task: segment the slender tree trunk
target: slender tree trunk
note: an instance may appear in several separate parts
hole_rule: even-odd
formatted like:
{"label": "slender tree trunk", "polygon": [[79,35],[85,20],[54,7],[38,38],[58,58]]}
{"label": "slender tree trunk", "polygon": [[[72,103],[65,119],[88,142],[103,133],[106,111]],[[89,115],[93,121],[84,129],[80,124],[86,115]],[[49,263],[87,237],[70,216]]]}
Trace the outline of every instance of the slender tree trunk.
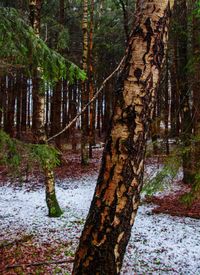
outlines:
{"label": "slender tree trunk", "polygon": [[[178,92],[177,85],[177,72],[176,74],[177,69],[175,65],[175,49],[173,48],[171,52],[171,57],[170,74],[171,93],[171,99],[170,118],[171,128],[170,135],[172,138],[176,138],[178,137],[177,134],[179,131],[178,126],[179,128],[179,124],[177,121],[177,116],[179,119],[179,108],[180,108]],[[176,47],[176,45],[172,40],[173,45],[174,43],[173,47]]]}
{"label": "slender tree trunk", "polygon": [[[63,94],[62,96],[63,100],[62,104],[63,102],[62,106],[63,112],[62,127],[64,128],[67,124],[68,120],[67,114],[68,116],[67,109],[67,96],[68,88],[67,81],[63,80]],[[65,134],[64,132],[63,136],[63,138]]]}
{"label": "slender tree trunk", "polygon": [[7,106],[5,114],[5,122],[4,126],[5,132],[9,134],[12,137],[14,137],[14,123],[15,105],[15,101],[16,95],[14,82],[15,80],[16,79],[12,77],[8,77],[7,96]]}
{"label": "slender tree trunk", "polygon": [[181,122],[182,130],[181,137],[184,148],[183,159],[182,157],[183,169],[183,182],[188,183],[192,183],[194,179],[192,173],[191,174],[192,169],[191,142],[192,124],[192,120],[190,106],[189,102],[190,98],[188,83],[188,78],[186,68],[188,60],[188,46],[187,31],[188,27],[187,22],[187,0],[178,0],[176,6],[178,13],[178,23],[181,24],[181,31],[178,35],[178,41],[179,63],[179,84],[180,92]]}
{"label": "slender tree trunk", "polygon": [[16,115],[17,113],[16,118],[17,118],[16,121],[16,136],[19,140],[21,137],[21,123],[22,107],[22,85],[23,81],[21,73],[19,72],[16,77],[16,86],[15,84],[16,90],[16,94],[17,106]]}
{"label": "slender tree trunk", "polygon": [[[174,76],[175,83],[176,87],[175,92],[175,97],[176,111],[175,115],[176,131],[176,137],[179,137],[180,135],[180,127],[181,129],[180,120],[180,107],[181,101],[180,94],[180,90],[178,69],[178,43],[177,38],[176,36],[174,43],[174,69],[172,73]],[[174,16],[177,15],[176,13]],[[174,10],[176,10],[175,8]],[[178,105],[178,109],[177,107]]]}
{"label": "slender tree trunk", "polygon": [[158,135],[157,122],[158,118],[156,112],[156,108],[157,110],[156,105],[154,109],[153,117],[151,125],[151,136],[153,148],[153,153],[154,155],[158,155],[159,150],[158,145]]}
{"label": "slender tree trunk", "polygon": [[104,122],[103,129],[106,134],[107,132],[109,127],[108,122],[108,120],[109,122],[112,114],[111,109],[111,108],[113,93],[112,95],[113,87],[112,82],[111,82],[107,83],[107,84],[105,88],[105,103],[104,118]]}
{"label": "slender tree trunk", "polygon": [[[33,111],[32,128],[34,136],[35,142],[38,143],[44,143],[46,139],[46,136],[44,124],[44,120],[45,100],[45,95],[41,88],[41,84],[40,73],[37,67],[34,71],[33,82],[32,92],[33,106]],[[30,10],[30,21],[36,35],[39,37],[40,33],[40,15],[42,3],[42,0],[30,0],[29,6]]]}
{"label": "slender tree trunk", "polygon": [[[93,66],[93,41],[94,17],[94,0],[91,0],[90,3],[90,24],[89,49],[89,92],[90,100],[92,99],[94,95],[94,91]],[[89,128],[89,157],[92,158],[92,145],[96,144],[95,143],[95,136],[94,121],[95,111],[94,107],[94,103],[93,102],[90,106],[89,121],[90,119]]]}
{"label": "slender tree trunk", "polygon": [[22,113],[21,124],[21,128],[22,132],[26,132],[27,128],[27,79],[23,73],[22,78]]}
{"label": "slender tree trunk", "polygon": [[0,130],[2,126],[3,109],[3,95],[4,87],[3,78],[4,77],[0,76]]}
{"label": "slender tree trunk", "polygon": [[[72,102],[71,113],[71,119],[72,119],[76,116],[77,112],[77,88],[75,84],[73,87],[73,96],[72,100],[71,104]],[[71,129],[72,145],[72,149],[75,153],[77,147],[77,143],[76,130],[76,124],[74,124]]]}
{"label": "slender tree trunk", "polygon": [[[33,127],[35,142],[41,144],[46,142],[46,138],[44,118],[45,102],[45,93],[41,91],[41,85],[40,73],[37,67],[35,71],[35,76],[33,80],[33,89],[32,94],[33,92]],[[55,183],[53,175],[53,170],[49,169],[48,162],[43,166],[45,176],[46,198],[47,204],[49,211],[49,215],[52,217],[56,217],[61,216],[62,212],[59,206],[55,193]],[[39,36],[40,28],[40,15],[42,0],[31,0],[30,3],[30,18],[31,24],[37,36]]]}
{"label": "slender tree trunk", "polygon": [[49,134],[49,126],[50,120],[49,122],[50,107],[50,95],[49,86],[48,84],[46,88],[45,99],[46,97],[45,102],[45,109],[46,107],[45,112],[46,110],[45,117],[45,130],[47,137]]}
{"label": "slender tree trunk", "polygon": [[[82,57],[83,69],[86,73],[87,72],[88,50],[88,0],[84,0],[83,3],[83,18],[82,22],[83,40],[83,59]],[[88,140],[88,118],[87,111],[82,114],[81,119],[81,164],[83,165],[87,165],[88,163],[88,150],[87,146]],[[82,85],[81,104],[82,109],[87,103],[88,96],[87,95],[87,82],[83,80]]]}
{"label": "slender tree trunk", "polygon": [[3,103],[5,103],[4,99],[5,101],[6,91],[6,76],[1,76],[0,79],[1,83],[0,81],[0,129],[3,125],[3,120],[4,112],[5,104]]}
{"label": "slender tree trunk", "polygon": [[116,105],[110,126],[110,130],[107,138],[100,171],[95,192],[89,212],[76,254],[73,275],[90,274],[115,275],[120,273],[125,252],[131,233],[132,226],[134,222],[139,203],[140,193],[142,187],[143,177],[144,158],[150,118],[152,118],[155,99],[155,90],[158,80],[164,56],[164,50],[167,38],[170,11],[169,10],[169,1],[150,1],[138,0],[137,5],[135,26],[131,35],[125,63],[123,70],[121,74],[116,97]]}
{"label": "slender tree trunk", "polygon": [[97,123],[98,137],[101,137],[101,112],[102,98],[102,94],[99,94],[98,99],[97,114]]}
{"label": "slender tree trunk", "polygon": [[30,130],[31,126],[31,87],[30,80],[29,78],[28,85],[28,97],[27,101],[28,99],[27,105],[28,103],[27,110],[27,124]]}
{"label": "slender tree trunk", "polygon": [[[52,136],[61,131],[61,100],[62,82],[60,81],[58,81],[55,86],[53,90],[53,94],[51,108],[51,134]],[[56,147],[60,150],[61,150],[61,136],[59,135],[55,140]]]}
{"label": "slender tree trunk", "polygon": [[119,0],[120,3],[122,8],[124,21],[123,24],[124,22],[124,31],[126,39],[126,46],[128,46],[129,36],[129,30],[128,21],[129,21],[127,9],[126,4],[125,5],[124,0]]}
{"label": "slender tree trunk", "polygon": [[[193,163],[192,167],[193,179],[193,183],[196,183],[196,176],[199,172],[200,164],[200,100],[199,96],[200,88],[200,66],[199,62],[200,52],[200,44],[199,40],[200,34],[200,21],[199,17],[195,14],[193,16],[193,31],[192,35],[193,51],[194,68],[192,88],[193,90],[193,103],[194,115],[193,113],[194,121],[194,131],[195,139],[194,146]],[[197,9],[196,3],[197,2],[193,0],[193,9]]]}
{"label": "slender tree trunk", "polygon": [[166,154],[169,155],[169,80],[168,61],[168,52],[166,55],[166,65],[165,82],[165,86],[164,91],[165,89],[165,94],[164,113],[165,130],[165,140],[166,150]]}

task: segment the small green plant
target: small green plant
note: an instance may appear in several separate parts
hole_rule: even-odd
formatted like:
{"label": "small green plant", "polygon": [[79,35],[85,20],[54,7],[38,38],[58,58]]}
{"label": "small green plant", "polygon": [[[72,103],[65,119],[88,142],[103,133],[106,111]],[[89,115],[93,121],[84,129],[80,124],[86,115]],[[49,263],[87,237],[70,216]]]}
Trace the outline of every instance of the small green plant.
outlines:
{"label": "small green plant", "polygon": [[64,255],[70,257],[74,257],[74,252],[68,250],[67,251],[66,250],[64,254],[66,254]]}
{"label": "small green plant", "polygon": [[18,151],[18,144],[16,140],[15,139],[11,139],[9,135],[4,132],[5,131],[0,130],[0,164],[5,165],[11,170],[15,171],[16,174],[18,174],[19,170],[19,166],[21,161],[21,157],[19,152]]}
{"label": "small green plant", "polygon": [[186,205],[188,206],[186,207],[190,207],[195,200],[200,198],[200,173],[197,173],[195,177],[195,181],[192,187],[190,192],[185,194],[181,196],[180,201]]}
{"label": "small green plant", "polygon": [[177,174],[179,169],[181,166],[181,158],[180,153],[179,155],[176,148],[171,154],[171,155],[166,158],[162,169],[158,171],[154,177],[153,178],[149,180],[149,179],[145,182],[144,183],[143,191],[146,195],[150,196],[159,191],[161,191],[168,185],[173,181]]}
{"label": "small green plant", "polygon": [[61,268],[57,267],[56,267],[53,272],[54,275],[59,274],[61,274],[62,270]]}

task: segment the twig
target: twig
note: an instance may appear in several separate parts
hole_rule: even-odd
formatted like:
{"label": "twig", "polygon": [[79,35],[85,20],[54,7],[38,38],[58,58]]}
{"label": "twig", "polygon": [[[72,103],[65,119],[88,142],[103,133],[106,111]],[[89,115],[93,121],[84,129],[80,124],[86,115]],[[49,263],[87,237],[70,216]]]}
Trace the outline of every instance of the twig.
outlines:
{"label": "twig", "polygon": [[95,94],[94,96],[84,107],[74,118],[74,119],[69,122],[62,130],[53,136],[48,139],[47,142],[48,142],[60,135],[71,127],[82,114],[86,111],[87,107],[93,103],[97,98],[98,96],[102,91],[105,85],[115,74],[121,67],[124,61],[126,56],[124,56],[121,60],[119,64],[115,70],[104,80],[101,86]]}
{"label": "twig", "polygon": [[10,265],[6,266],[6,269],[8,269],[20,267],[25,267],[36,266],[45,265],[58,264],[69,263],[73,263],[74,261],[74,259],[68,259],[68,260],[52,261],[48,261],[32,263],[24,264],[20,264]]}

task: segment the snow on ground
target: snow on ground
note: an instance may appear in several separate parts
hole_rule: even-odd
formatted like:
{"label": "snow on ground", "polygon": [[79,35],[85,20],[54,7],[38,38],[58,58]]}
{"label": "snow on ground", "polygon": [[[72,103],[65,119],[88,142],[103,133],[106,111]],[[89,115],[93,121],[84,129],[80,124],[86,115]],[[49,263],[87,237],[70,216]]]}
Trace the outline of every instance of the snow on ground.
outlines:
{"label": "snow on ground", "polygon": [[[64,212],[63,217],[51,219],[47,217],[47,211],[45,201],[45,193],[44,189],[29,191],[25,187],[12,189],[14,187],[6,186],[0,188],[0,243],[4,240],[12,241],[20,238],[22,233],[36,235],[35,242],[48,242],[53,240],[62,241],[68,241],[73,244],[72,251],[77,246],[78,240],[93,194],[96,181],[96,175],[88,177],[83,177],[78,180],[68,179],[63,182],[58,182],[57,193],[60,204]],[[200,275],[200,220],[185,218],[172,217],[168,215],[152,215],[151,212],[153,206],[145,204],[140,207],[138,213],[134,226],[131,239],[128,246],[123,268],[122,274],[127,275],[153,274],[157,275],[161,274]]]}

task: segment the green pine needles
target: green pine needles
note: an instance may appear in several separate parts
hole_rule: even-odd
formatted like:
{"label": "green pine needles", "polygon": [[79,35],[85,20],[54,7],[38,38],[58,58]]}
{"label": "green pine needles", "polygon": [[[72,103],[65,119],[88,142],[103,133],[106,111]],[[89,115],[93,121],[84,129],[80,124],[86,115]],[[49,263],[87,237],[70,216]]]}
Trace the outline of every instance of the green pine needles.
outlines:
{"label": "green pine needles", "polygon": [[15,9],[11,8],[0,8],[0,49],[1,71],[8,71],[14,68],[25,68],[30,76],[37,67],[40,71],[41,78],[49,82],[54,82],[62,78],[67,79],[72,82],[76,79],[85,79],[86,75],[80,68],[65,58],[57,52],[49,48],[43,40],[35,35],[34,30],[21,18],[19,14]]}
{"label": "green pine needles", "polygon": [[0,165],[4,165],[12,176],[16,176],[20,178],[23,174],[31,171],[38,167],[42,170],[47,169],[52,170],[60,164],[59,153],[53,146],[45,144],[34,144],[24,143],[16,139],[12,138],[2,130],[0,130]]}
{"label": "green pine needles", "polygon": [[7,166],[10,170],[17,171],[21,161],[21,153],[20,155],[17,149],[19,147],[17,146],[17,142],[15,139],[11,139],[8,134],[7,135],[4,131],[0,130],[0,164],[3,165]]}
{"label": "green pine needles", "polygon": [[181,166],[182,158],[181,160],[180,150],[175,149],[170,155],[166,158],[162,168],[158,171],[154,177],[150,179],[147,179],[144,183],[143,191],[145,194],[150,196],[159,191],[163,191],[165,187],[169,186],[175,178]]}

